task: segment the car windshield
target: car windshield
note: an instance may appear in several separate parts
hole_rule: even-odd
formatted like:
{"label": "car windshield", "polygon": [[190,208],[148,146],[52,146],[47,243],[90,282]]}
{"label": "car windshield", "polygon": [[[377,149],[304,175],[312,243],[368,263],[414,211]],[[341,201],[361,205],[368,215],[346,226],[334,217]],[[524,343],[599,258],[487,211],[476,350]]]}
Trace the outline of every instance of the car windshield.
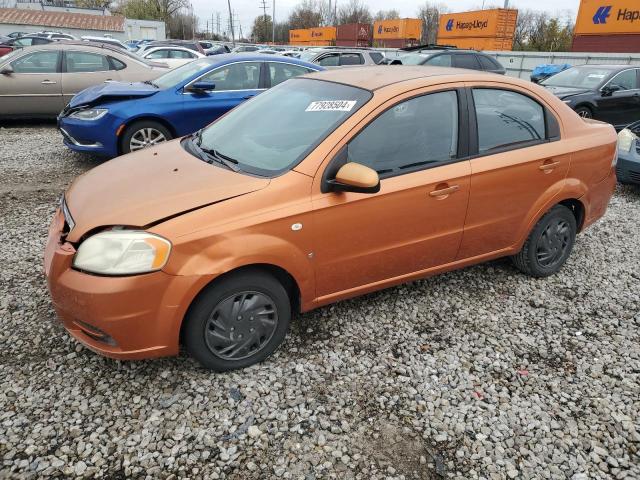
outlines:
{"label": "car windshield", "polygon": [[169,72],[153,80],[153,83],[161,89],[171,88],[176,86],[199,72],[205,68],[211,65],[211,62],[205,59],[201,59],[188,63]]}
{"label": "car windshield", "polygon": [[409,54],[407,55],[403,55],[403,56],[399,58],[403,65],[419,65],[423,63],[427,57],[427,55],[415,54]]}
{"label": "car windshield", "polygon": [[216,122],[202,130],[199,143],[202,148],[238,162],[238,167],[245,172],[265,176],[274,176],[291,168],[299,162],[327,136],[371,98],[371,93],[366,90],[341,84],[311,79],[291,79],[261,94],[254,99],[236,108]]}
{"label": "car windshield", "polygon": [[570,68],[547,79],[540,83],[546,86],[569,87],[595,89],[607,79],[613,72],[612,69],[595,67],[576,67]]}

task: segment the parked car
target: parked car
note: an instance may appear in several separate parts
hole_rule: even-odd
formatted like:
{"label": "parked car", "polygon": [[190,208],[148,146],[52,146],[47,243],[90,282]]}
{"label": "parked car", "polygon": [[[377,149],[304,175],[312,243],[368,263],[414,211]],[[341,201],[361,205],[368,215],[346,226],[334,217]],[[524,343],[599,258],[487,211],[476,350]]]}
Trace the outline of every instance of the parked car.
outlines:
{"label": "parked car", "polygon": [[205,50],[205,53],[207,56],[216,55],[227,53],[231,53],[231,50],[227,45],[223,44],[213,44],[211,48]]}
{"label": "parked car", "polygon": [[484,53],[472,50],[454,49],[426,49],[413,51],[391,61],[390,65],[420,65],[450,67],[480,70],[505,75],[505,69],[499,62],[489,55]]}
{"label": "parked car", "polygon": [[154,82],[127,84],[115,82],[92,87],[78,94],[59,116],[58,123],[66,145],[73,150],[111,157],[148,147],[196,131],[244,101],[279,83],[302,74],[322,70],[319,66],[286,57],[268,57],[257,54],[228,54],[197,59],[158,78]]}
{"label": "parked car", "polygon": [[12,32],[8,34],[7,33],[7,37],[13,38],[17,38],[28,35],[30,34],[28,32],[24,32],[16,31],[17,32]]}
{"label": "parked car", "polygon": [[202,54],[206,54],[198,41],[180,40],[166,40],[162,41],[154,41],[141,44],[136,52],[137,55],[143,56],[145,51],[149,49],[154,47],[169,46],[177,46],[184,47]]}
{"label": "parked car", "polygon": [[556,74],[569,68],[571,68],[571,64],[542,64],[535,67],[532,72],[530,76],[530,80],[534,83],[538,84],[544,80]]}
{"label": "parked car", "polygon": [[82,36],[81,39],[85,41],[88,41],[96,43],[100,43],[110,45],[128,51],[129,47],[122,42],[116,39],[110,37],[88,36]]}
{"label": "parked car", "polygon": [[24,37],[12,38],[0,43],[0,57],[8,54],[16,49],[25,47],[29,46],[42,45],[48,44],[53,42],[53,40],[46,38],[31,36],[22,36]]}
{"label": "parked car", "polygon": [[37,32],[32,35],[50,39],[55,40],[79,40],[73,35],[60,32],[50,31],[44,31],[42,32]]}
{"label": "parked car", "polygon": [[169,46],[163,47],[155,47],[147,49],[141,57],[147,60],[161,62],[167,64],[169,68],[176,68],[192,61],[196,59],[205,57],[205,55],[200,53],[183,47]]}
{"label": "parked car", "polygon": [[256,52],[262,49],[258,46],[252,45],[240,45],[238,46],[237,46],[230,51],[233,53],[243,53]]}
{"label": "parked car", "polygon": [[570,68],[545,80],[541,84],[573,109],[580,117],[591,118],[611,123],[618,130],[640,118],[640,86],[638,82],[638,76],[640,68],[627,65],[584,65]]}
{"label": "parked car", "polygon": [[618,182],[625,184],[633,184],[640,185],[640,121],[631,124],[619,132],[618,137],[618,161],[616,170]]}
{"label": "parked car", "polygon": [[384,57],[382,53],[374,50],[366,49],[332,48],[321,48],[319,49],[310,49],[305,51],[300,54],[299,58],[325,67],[351,66],[364,65],[375,65],[380,64]]}
{"label": "parked car", "polygon": [[0,118],[43,117],[55,117],[71,99],[74,95],[90,86],[112,80],[133,81],[149,81],[167,71],[167,68],[155,67],[129,53],[118,48],[102,45],[92,45],[87,42],[55,42],[45,45],[20,49],[0,58],[0,109]]}
{"label": "parked car", "polygon": [[293,314],[401,283],[501,257],[512,256],[517,269],[536,278],[555,274],[570,256],[577,234],[603,216],[615,187],[616,133],[609,124],[583,121],[551,94],[527,81],[453,69],[363,67],[320,72],[288,81],[243,104],[192,136],[106,162],[75,180],[66,193],[50,227],[44,262],[48,284],[58,316],[71,335],[95,351],[114,358],[135,359],[178,354],[180,344],[208,369],[223,370],[246,367],[267,358],[284,339]]}

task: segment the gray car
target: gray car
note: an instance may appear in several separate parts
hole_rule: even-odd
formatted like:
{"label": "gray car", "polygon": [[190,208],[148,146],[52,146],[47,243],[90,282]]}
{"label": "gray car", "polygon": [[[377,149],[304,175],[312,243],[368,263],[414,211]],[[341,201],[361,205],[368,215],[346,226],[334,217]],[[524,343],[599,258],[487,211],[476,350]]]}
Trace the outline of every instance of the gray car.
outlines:
{"label": "gray car", "polygon": [[495,59],[489,55],[478,51],[450,48],[439,49],[431,47],[427,47],[423,49],[417,49],[407,53],[392,61],[391,64],[436,66],[462,68],[485,71],[504,75],[506,71],[504,67]]}
{"label": "gray car", "polygon": [[326,67],[352,66],[365,65],[369,66],[374,65],[379,65],[385,58],[384,54],[378,51],[367,49],[330,47],[328,48],[309,49],[301,53],[300,59]]}
{"label": "gray car", "polygon": [[56,117],[73,96],[88,87],[108,81],[149,81],[168,71],[166,66],[152,64],[119,48],[103,45],[91,45],[86,42],[54,42],[54,43],[20,49],[0,58],[0,118],[13,118]]}

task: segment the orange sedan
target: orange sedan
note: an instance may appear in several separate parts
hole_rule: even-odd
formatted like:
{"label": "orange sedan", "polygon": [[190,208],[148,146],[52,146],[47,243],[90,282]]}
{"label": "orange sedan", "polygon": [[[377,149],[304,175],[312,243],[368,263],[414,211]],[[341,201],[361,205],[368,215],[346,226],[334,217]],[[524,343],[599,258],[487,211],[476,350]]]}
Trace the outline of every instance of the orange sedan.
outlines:
{"label": "orange sedan", "polygon": [[456,69],[413,67],[366,67],[328,71],[290,80],[252,99],[192,136],[118,158],[93,169],[75,181],[67,191],[51,225],[45,256],[46,277],[57,313],[70,334],[96,352],[114,358],[137,359],[178,354],[180,344],[205,367],[221,371],[245,367],[267,358],[283,341],[294,311],[304,312],[340,300],[412,280],[501,257],[512,257],[517,269],[539,278],[558,272],[570,254],[577,234],[604,215],[615,185],[616,133],[610,125],[581,119],[569,107],[539,86],[513,78]]}

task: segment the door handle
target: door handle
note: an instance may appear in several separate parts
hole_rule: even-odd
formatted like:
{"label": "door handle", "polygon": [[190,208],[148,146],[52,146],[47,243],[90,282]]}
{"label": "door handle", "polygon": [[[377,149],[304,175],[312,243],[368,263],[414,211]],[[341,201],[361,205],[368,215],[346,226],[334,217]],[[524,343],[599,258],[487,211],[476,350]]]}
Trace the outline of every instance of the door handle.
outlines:
{"label": "door handle", "polygon": [[541,165],[538,168],[546,173],[548,173],[560,165],[560,161],[551,161],[547,160]]}
{"label": "door handle", "polygon": [[439,188],[428,193],[432,197],[442,197],[447,196],[459,190],[459,185],[453,185],[451,186],[443,186],[443,188]]}
{"label": "door handle", "polygon": [[41,82],[41,84],[46,85],[51,85],[58,84],[56,83],[58,82],[49,80],[45,80]]}

